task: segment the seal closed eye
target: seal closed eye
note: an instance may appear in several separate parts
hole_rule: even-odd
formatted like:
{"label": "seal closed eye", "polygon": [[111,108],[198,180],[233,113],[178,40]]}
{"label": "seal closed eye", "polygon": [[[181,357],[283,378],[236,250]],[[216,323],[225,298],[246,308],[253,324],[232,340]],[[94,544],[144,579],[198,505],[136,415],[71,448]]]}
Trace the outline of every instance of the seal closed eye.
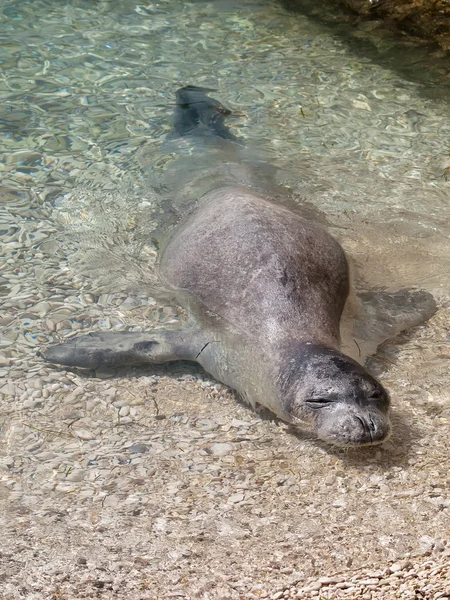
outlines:
{"label": "seal closed eye", "polygon": [[[175,231],[163,252],[159,267],[161,276],[190,314],[188,326],[178,331],[98,333],[49,348],[43,355],[46,360],[63,365],[95,368],[105,365],[156,363],[184,359],[198,362],[217,379],[233,388],[252,405],[261,404],[286,421],[299,425],[309,424],[321,439],[343,447],[379,444],[390,435],[390,402],[388,392],[355,360],[340,350],[340,322],[350,287],[347,259],[339,243],[320,226],[244,187],[227,185],[210,189],[201,199],[197,209]],[[226,109],[200,88],[186,87],[177,92],[178,105],[175,116],[175,135],[202,135],[206,131],[234,143],[235,138],[225,126]],[[426,294],[423,310],[416,311],[411,323],[426,319],[434,310],[434,301]],[[392,310],[393,299],[392,294],[379,302],[371,318]],[[383,339],[395,334],[400,327],[391,320],[383,319]],[[406,316],[402,321],[405,326],[409,324]]]}

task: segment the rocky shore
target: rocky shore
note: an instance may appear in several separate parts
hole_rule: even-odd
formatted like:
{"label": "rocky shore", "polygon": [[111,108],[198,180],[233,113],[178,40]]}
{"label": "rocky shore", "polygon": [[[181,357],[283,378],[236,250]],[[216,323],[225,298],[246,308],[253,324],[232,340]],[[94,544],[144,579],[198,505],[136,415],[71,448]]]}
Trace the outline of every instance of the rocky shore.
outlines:
{"label": "rocky shore", "polygon": [[[355,26],[360,26],[371,29],[375,27],[386,29],[416,38],[417,44],[428,43],[446,53],[450,51],[450,2],[446,0],[338,0],[339,4],[349,9],[350,13],[356,16]],[[285,0],[285,4],[291,8],[304,8],[304,3],[299,0]],[[322,6],[321,9],[326,11],[326,7]],[[320,4],[330,4],[325,2]]]}

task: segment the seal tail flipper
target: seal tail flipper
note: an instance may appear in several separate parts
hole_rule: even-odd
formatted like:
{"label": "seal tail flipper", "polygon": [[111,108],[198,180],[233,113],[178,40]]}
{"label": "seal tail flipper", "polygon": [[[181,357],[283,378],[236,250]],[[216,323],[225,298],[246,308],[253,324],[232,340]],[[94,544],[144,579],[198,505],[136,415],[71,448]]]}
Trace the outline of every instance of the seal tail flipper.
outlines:
{"label": "seal tail flipper", "polygon": [[213,135],[237,143],[242,144],[241,140],[232,134],[229,129],[225,124],[225,118],[231,114],[231,111],[227,109],[217,100],[208,96],[207,92],[214,91],[206,88],[191,86],[187,86],[177,90],[176,95],[176,108],[174,113],[172,138],[192,136],[209,136]]}
{"label": "seal tail flipper", "polygon": [[132,365],[148,363],[160,364],[165,362],[179,360],[191,360],[195,361],[205,343],[204,336],[198,329],[188,328],[180,330],[157,331],[148,333],[130,332],[93,333],[79,338],[74,338],[63,344],[52,346],[39,354],[48,362],[65,366],[95,369],[102,367],[116,367],[122,365]]}
{"label": "seal tail flipper", "polygon": [[341,322],[342,351],[349,355],[361,364],[371,355],[375,354],[379,346],[388,339],[392,339],[404,331],[425,322],[437,311],[436,303],[432,295],[426,291],[402,289],[394,292],[380,291],[368,291],[359,293],[347,303]]}

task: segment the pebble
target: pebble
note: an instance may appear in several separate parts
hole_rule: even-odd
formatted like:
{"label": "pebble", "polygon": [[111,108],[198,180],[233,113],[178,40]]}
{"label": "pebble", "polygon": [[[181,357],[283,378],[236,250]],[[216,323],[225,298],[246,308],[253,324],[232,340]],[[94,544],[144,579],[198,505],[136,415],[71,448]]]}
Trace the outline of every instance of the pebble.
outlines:
{"label": "pebble", "polygon": [[103,330],[107,330],[111,329],[111,323],[109,318],[107,317],[100,319],[98,323],[100,329]]}
{"label": "pebble", "polygon": [[431,553],[436,544],[436,540],[429,536],[424,536],[419,539],[420,548],[422,555],[426,555]]}
{"label": "pebble", "polygon": [[29,310],[32,313],[37,313],[42,317],[46,315],[49,312],[50,308],[50,304],[47,302],[41,302],[31,307]]}
{"label": "pebble", "polygon": [[330,585],[339,583],[344,581],[345,580],[341,577],[321,577],[318,581],[320,584],[325,585]]}
{"label": "pebble", "polygon": [[16,395],[16,386],[12,383],[7,383],[7,384],[1,387],[0,389],[0,393],[7,395],[12,396]]}
{"label": "pebble", "polygon": [[203,419],[196,421],[196,422],[195,426],[199,429],[204,432],[212,431],[216,430],[219,426],[217,422],[212,419]]}
{"label": "pebble", "polygon": [[77,387],[70,393],[65,397],[65,402],[69,403],[73,403],[73,402],[78,400],[79,396],[80,396],[84,393],[84,389],[81,387]]}
{"label": "pebble", "polygon": [[44,322],[46,329],[53,332],[56,331],[56,322],[51,319],[47,318]]}
{"label": "pebble", "polygon": [[73,470],[66,476],[66,480],[74,482],[79,482],[84,480],[85,476],[85,472],[82,470]]}
{"label": "pebble", "polygon": [[39,407],[42,403],[43,402],[39,399],[33,398],[29,398],[23,402],[23,407],[26,408],[35,408]]}
{"label": "pebble", "polygon": [[335,585],[336,589],[344,589],[352,587],[352,583],[347,581],[342,582],[338,583]]}
{"label": "pebble", "polygon": [[11,362],[11,359],[6,356],[5,354],[1,353],[0,354],[0,366],[9,366]]}
{"label": "pebble", "polygon": [[145,444],[141,444],[137,443],[139,444],[134,444],[128,448],[128,451],[131,453],[146,453],[149,449],[147,445]]}
{"label": "pebble", "polygon": [[233,451],[233,445],[226,443],[217,443],[213,445],[212,445],[210,449],[211,452],[213,456],[219,457],[223,457],[227,455]]}
{"label": "pebble", "polygon": [[311,591],[315,591],[319,590],[323,587],[321,582],[320,581],[315,583],[310,584],[308,589]]}
{"label": "pebble", "polygon": [[238,493],[233,495],[228,498],[228,502],[233,503],[238,503],[243,501],[244,499],[244,494]]}
{"label": "pebble", "polygon": [[114,507],[118,506],[120,502],[120,498],[116,495],[107,495],[102,503],[103,507]]}
{"label": "pebble", "polygon": [[73,429],[74,433],[79,439],[87,441],[95,439],[95,435],[89,431],[87,430]]}
{"label": "pebble", "polygon": [[249,422],[236,419],[233,419],[231,423],[231,427],[236,428],[240,428],[247,429],[251,427],[251,423]]}
{"label": "pebble", "polygon": [[394,495],[399,498],[403,498],[414,497],[420,496],[421,492],[418,490],[406,490],[395,493],[397,494]]}

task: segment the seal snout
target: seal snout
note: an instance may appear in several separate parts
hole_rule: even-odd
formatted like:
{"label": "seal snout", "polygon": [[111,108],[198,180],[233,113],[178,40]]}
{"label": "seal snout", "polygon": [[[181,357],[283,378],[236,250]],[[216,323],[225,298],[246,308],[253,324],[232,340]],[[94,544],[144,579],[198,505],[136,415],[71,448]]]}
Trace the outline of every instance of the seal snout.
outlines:
{"label": "seal snout", "polygon": [[337,407],[333,414],[325,414],[316,421],[316,430],[319,438],[338,446],[366,446],[380,444],[388,438],[391,430],[389,416],[378,411],[373,411],[367,412],[359,410],[357,414],[351,410],[347,410],[345,406],[343,407]]}
{"label": "seal snout", "polygon": [[[355,419],[360,422],[360,427],[356,426],[354,433],[357,439],[356,444],[359,445],[374,445],[379,444],[386,440],[389,437],[391,429],[389,420],[386,415],[381,415],[377,417],[371,416],[370,414],[366,416],[355,415]],[[354,442],[349,442],[353,444]]]}

